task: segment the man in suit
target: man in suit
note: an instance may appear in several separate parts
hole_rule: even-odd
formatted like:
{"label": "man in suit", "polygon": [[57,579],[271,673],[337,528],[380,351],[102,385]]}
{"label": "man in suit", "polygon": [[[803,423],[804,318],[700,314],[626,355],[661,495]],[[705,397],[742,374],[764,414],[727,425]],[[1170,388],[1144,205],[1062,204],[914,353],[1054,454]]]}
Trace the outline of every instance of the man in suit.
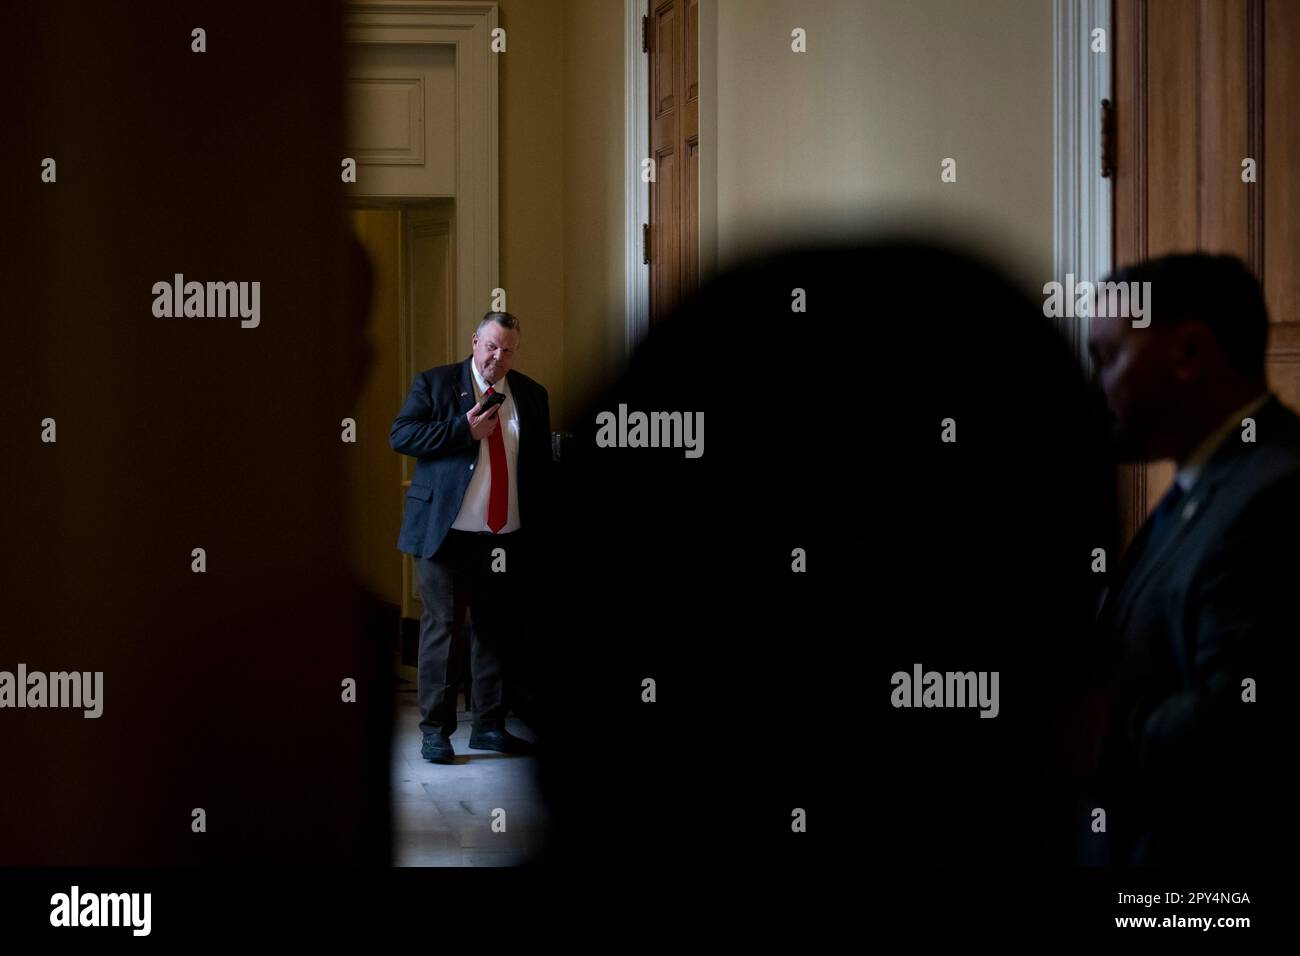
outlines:
{"label": "man in suit", "polygon": [[1108,726],[1100,746],[1099,806],[1107,811],[1107,834],[1094,837],[1088,860],[1124,864],[1242,863],[1259,858],[1275,840],[1269,803],[1277,791],[1267,780],[1278,760],[1268,737],[1279,727],[1285,670],[1279,659],[1295,636],[1285,624],[1295,590],[1293,553],[1300,538],[1300,420],[1268,390],[1264,364],[1269,320],[1259,284],[1240,259],[1185,253],[1121,269],[1111,281],[1149,283],[1149,326],[1117,314],[1098,315],[1090,324],[1089,345],[1103,391],[1115,418],[1115,437],[1125,460],[1174,460],[1175,481],[1132,544],[1099,613],[1103,634],[1113,638],[1119,662]]}
{"label": "man in suit", "polygon": [[[539,383],[511,368],[521,334],[518,320],[507,312],[488,312],[473,335],[473,354],[462,362],[419,372],[390,432],[391,448],[418,460],[407,495],[398,549],[412,555],[423,606],[418,657],[418,703],[421,714],[422,757],[436,763],[453,763],[455,755],[450,738],[456,727],[454,680],[464,650],[458,638],[467,610],[472,609],[473,637],[469,651],[473,683],[473,728],[469,748],[529,754],[532,744],[506,731],[507,690],[523,692],[523,682],[505,680],[512,661],[511,646],[528,576],[528,550],[544,524],[551,450],[548,393]],[[497,393],[505,397],[503,404],[484,406]]]}

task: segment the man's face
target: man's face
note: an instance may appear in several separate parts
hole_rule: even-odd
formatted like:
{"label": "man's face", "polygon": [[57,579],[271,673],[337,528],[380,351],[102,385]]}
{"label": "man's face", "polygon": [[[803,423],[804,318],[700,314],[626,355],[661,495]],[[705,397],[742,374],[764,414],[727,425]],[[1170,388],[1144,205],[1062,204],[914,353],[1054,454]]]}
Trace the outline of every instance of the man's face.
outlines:
{"label": "man's face", "polygon": [[518,332],[513,329],[507,329],[494,322],[484,327],[481,333],[475,333],[472,339],[474,359],[485,380],[490,384],[498,382],[511,368],[518,340]]}
{"label": "man's face", "polygon": [[1115,437],[1121,458],[1125,460],[1153,460],[1168,456],[1170,424],[1178,413],[1178,388],[1177,366],[1169,337],[1157,333],[1154,327],[1134,329],[1129,318],[1102,316],[1091,318],[1089,329],[1089,348],[1098,382],[1115,420]]}

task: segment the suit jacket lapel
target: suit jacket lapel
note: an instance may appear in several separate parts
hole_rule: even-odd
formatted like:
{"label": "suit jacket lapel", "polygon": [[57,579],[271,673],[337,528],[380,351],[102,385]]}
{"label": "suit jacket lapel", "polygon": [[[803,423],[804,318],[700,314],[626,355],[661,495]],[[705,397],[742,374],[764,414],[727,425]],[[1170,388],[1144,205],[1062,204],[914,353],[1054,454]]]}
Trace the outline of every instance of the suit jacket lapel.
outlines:
{"label": "suit jacket lapel", "polygon": [[[1154,573],[1176,550],[1190,529],[1208,507],[1220,485],[1240,467],[1243,461],[1238,444],[1229,438],[1207,465],[1175,517],[1171,519],[1177,523],[1155,545],[1151,553],[1138,553],[1136,561],[1119,583],[1119,592],[1116,596],[1115,615],[1116,624],[1122,628],[1135,599]],[[1150,533],[1149,520],[1144,526],[1139,536],[1144,546]]]}
{"label": "suit jacket lapel", "polygon": [[519,418],[521,439],[525,431],[525,419],[528,412],[527,403],[523,400],[521,391],[517,386],[517,374],[513,370],[507,372],[506,379],[510,390],[509,394],[515,405]]}
{"label": "suit jacket lapel", "polygon": [[[1176,551],[1180,543],[1202,513],[1213,494],[1214,489],[1210,481],[1200,481],[1193,489],[1175,517],[1168,519],[1176,523],[1150,551],[1139,554],[1127,580],[1123,581],[1116,610],[1116,623],[1122,629],[1126,622],[1135,600],[1156,570]],[[1149,538],[1149,521],[1144,530]]]}
{"label": "suit jacket lapel", "polygon": [[460,410],[462,414],[468,413],[477,402],[473,373],[471,368],[472,356],[461,363],[457,381],[458,400],[460,404]]}

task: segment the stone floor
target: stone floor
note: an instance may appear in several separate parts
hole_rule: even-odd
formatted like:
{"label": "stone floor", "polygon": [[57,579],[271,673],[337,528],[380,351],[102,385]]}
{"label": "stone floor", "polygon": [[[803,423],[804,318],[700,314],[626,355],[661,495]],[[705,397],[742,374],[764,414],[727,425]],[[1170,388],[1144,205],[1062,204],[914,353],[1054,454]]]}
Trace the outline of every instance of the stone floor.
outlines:
{"label": "stone floor", "polygon": [[[458,727],[451,739],[456,752],[456,763],[438,766],[420,758],[421,734],[413,684],[399,684],[392,762],[394,861],[397,866],[508,866],[517,864],[539,845],[545,822],[544,810],[534,784],[535,758],[467,749],[472,720],[467,712],[458,713]],[[513,717],[507,723],[510,732],[526,739],[532,735]],[[505,832],[493,832],[493,812],[504,809]]]}

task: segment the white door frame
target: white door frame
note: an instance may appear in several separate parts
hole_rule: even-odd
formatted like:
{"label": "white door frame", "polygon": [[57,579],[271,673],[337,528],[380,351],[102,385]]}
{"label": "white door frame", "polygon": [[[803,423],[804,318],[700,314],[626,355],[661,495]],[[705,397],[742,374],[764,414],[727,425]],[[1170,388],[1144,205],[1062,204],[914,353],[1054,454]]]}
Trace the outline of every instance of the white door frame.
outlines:
{"label": "white door frame", "polygon": [[641,162],[649,153],[648,59],[642,48],[642,22],[648,11],[648,0],[625,0],[625,135],[624,146],[625,164],[625,357],[629,357],[649,330],[649,266],[644,261],[642,246],[642,225],[649,222],[649,184],[641,181]]}
{"label": "white door frame", "polygon": [[[1054,278],[1063,284],[1068,273],[1077,281],[1099,281],[1112,267],[1112,238],[1113,226],[1112,179],[1101,176],[1101,100],[1111,97],[1111,0],[1054,0],[1053,18],[1054,40]],[[1089,374],[1092,366],[1087,351],[1087,317],[1059,320]],[[1093,30],[1104,30],[1105,52],[1093,52]]]}

